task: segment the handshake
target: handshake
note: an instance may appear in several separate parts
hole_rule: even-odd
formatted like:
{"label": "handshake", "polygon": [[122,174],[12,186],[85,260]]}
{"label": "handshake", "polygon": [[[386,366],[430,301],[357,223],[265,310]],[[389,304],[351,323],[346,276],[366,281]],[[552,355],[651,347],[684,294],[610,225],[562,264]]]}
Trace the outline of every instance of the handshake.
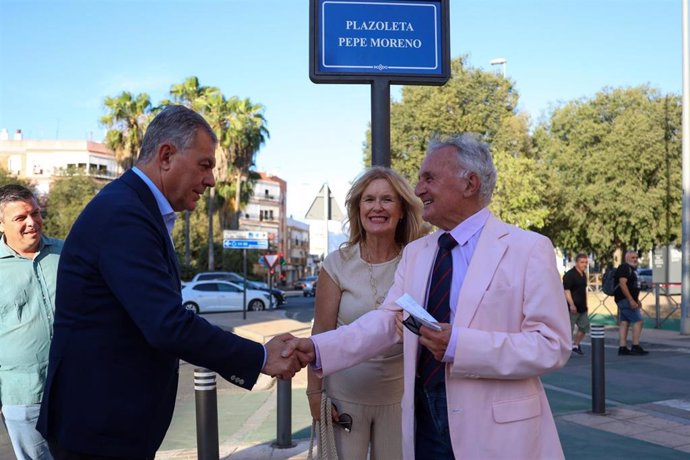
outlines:
{"label": "handshake", "polygon": [[297,338],[288,333],[275,336],[275,337],[265,344],[266,356],[265,364],[261,372],[270,376],[282,379],[291,379],[297,372],[310,363],[314,363],[316,358],[314,345],[310,338]]}

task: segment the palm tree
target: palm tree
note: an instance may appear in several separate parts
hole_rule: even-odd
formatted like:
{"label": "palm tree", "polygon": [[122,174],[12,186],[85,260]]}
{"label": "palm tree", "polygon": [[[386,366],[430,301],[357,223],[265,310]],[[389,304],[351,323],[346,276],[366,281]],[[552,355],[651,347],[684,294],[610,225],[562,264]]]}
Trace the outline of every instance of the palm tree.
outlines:
{"label": "palm tree", "polygon": [[227,143],[230,155],[230,161],[235,177],[235,218],[233,224],[234,228],[239,228],[239,222],[241,199],[241,183],[243,177],[249,177],[249,170],[255,163],[255,155],[270,136],[263,113],[264,107],[260,104],[252,104],[249,98],[239,100],[234,100],[234,115],[230,121]]}
{"label": "palm tree", "polygon": [[161,105],[180,104],[199,112],[203,110],[205,103],[203,98],[209,94],[220,93],[220,91],[217,87],[205,86],[200,86],[198,77],[192,76],[181,83],[172,85],[170,89],[170,94],[173,100],[163,100]]}
{"label": "palm tree", "polygon": [[227,99],[221,94],[208,92],[199,99],[203,101],[203,114],[216,133],[219,143],[216,152],[216,165],[214,172],[216,179],[216,187],[209,190],[208,218],[209,222],[209,270],[213,269],[214,265],[213,240],[213,215],[216,203],[216,191],[224,201],[230,198],[227,194],[230,190],[228,182],[233,175],[236,181],[234,206],[235,210],[235,217],[231,224],[231,228],[239,229],[239,210],[240,212],[242,177],[249,177],[249,170],[254,164],[255,155],[268,136],[268,132],[265,126],[265,120],[262,113],[264,107],[259,104],[254,105],[247,99],[239,99],[235,97]]}
{"label": "palm tree", "polygon": [[[215,87],[200,86],[198,77],[194,76],[188,78],[181,83],[172,85],[170,89],[171,100],[162,100],[161,105],[181,104],[195,111],[201,111],[205,103],[203,98],[212,94],[219,94],[220,90]],[[190,212],[185,210],[184,214],[185,218],[184,235],[184,265],[189,266],[191,262],[190,237]],[[209,222],[209,226],[212,226],[212,222]]]}
{"label": "palm tree", "polygon": [[114,97],[106,97],[103,104],[111,112],[101,118],[100,122],[108,128],[105,142],[107,146],[115,152],[116,158],[121,168],[126,171],[133,165],[142,143],[144,131],[150,120],[150,115],[152,108],[149,95],[145,93],[141,93],[134,97],[130,92],[124,91],[119,95]]}
{"label": "palm tree", "polygon": [[229,170],[228,153],[226,146],[226,142],[229,123],[232,113],[233,102],[229,101],[219,92],[208,92],[199,99],[203,108],[203,112],[206,119],[214,130],[219,141],[215,153],[215,159],[214,176],[216,180],[216,187],[209,189],[208,210],[208,219],[209,223],[208,232],[208,240],[209,244],[208,257],[208,269],[213,270],[215,265],[214,254],[214,244],[213,215],[215,211],[215,195],[216,189],[220,184],[224,184],[227,180]]}

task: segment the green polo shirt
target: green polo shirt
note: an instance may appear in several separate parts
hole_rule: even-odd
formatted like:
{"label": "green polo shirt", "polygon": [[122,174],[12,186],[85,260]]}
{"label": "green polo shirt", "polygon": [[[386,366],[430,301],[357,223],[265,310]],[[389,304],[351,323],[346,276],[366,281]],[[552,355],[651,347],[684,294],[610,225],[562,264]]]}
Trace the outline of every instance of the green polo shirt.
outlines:
{"label": "green polo shirt", "polygon": [[63,245],[63,241],[43,236],[38,252],[33,260],[20,256],[5,243],[4,236],[0,236],[0,405],[26,405],[40,403],[46,377],[50,344],[53,333],[56,282],[59,257]]}

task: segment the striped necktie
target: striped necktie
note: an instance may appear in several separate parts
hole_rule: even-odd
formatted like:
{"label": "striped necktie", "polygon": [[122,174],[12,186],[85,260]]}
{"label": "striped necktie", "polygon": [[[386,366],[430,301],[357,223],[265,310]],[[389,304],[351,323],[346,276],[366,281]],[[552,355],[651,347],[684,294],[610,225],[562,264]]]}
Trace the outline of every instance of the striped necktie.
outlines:
{"label": "striped necktie", "polygon": [[[443,233],[438,241],[439,247],[434,264],[432,274],[429,293],[427,301],[427,311],[441,323],[450,323],[450,310],[449,301],[453,268],[451,250],[458,244],[450,233]],[[444,380],[444,363],[437,361],[425,346],[421,350],[418,372],[423,384],[428,387],[432,387]]]}

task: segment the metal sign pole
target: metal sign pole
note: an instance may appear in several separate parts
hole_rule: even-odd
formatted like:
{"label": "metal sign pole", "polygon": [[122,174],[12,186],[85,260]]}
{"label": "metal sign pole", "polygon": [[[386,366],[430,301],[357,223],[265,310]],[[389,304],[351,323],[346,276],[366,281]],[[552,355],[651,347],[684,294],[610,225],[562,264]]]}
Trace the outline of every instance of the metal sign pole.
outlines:
{"label": "metal sign pole", "polygon": [[[310,37],[309,58],[309,78],[314,83],[371,84],[371,106],[372,166],[391,166],[390,138],[390,84],[414,84],[443,85],[450,79],[450,27],[449,10],[450,0],[429,0],[405,3],[398,0],[379,0],[375,2],[364,2],[357,0],[310,0],[309,33]],[[401,25],[395,34],[382,34],[357,25],[386,20]]]}
{"label": "metal sign pole", "polygon": [[273,309],[274,297],[272,293],[273,289],[273,274],[271,274],[271,269],[272,271],[273,267],[272,265],[269,269],[269,309]]}
{"label": "metal sign pole", "polygon": [[371,166],[379,166],[390,167],[391,163],[390,144],[390,83],[389,79],[375,78],[371,85],[371,117],[372,149]]}
{"label": "metal sign pole", "polygon": [[247,273],[247,249],[243,249],[243,274],[245,281],[245,283],[243,283],[243,319],[246,319],[247,310],[246,299],[246,293],[247,285],[246,281]]}

